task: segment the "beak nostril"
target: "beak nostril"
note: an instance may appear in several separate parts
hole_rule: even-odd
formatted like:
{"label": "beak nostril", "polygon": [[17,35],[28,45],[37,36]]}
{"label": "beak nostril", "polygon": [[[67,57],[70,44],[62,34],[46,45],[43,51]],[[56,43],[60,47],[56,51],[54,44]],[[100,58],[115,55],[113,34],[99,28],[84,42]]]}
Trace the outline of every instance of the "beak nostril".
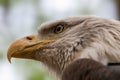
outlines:
{"label": "beak nostril", "polygon": [[28,40],[32,40],[32,37],[27,36],[26,39]]}

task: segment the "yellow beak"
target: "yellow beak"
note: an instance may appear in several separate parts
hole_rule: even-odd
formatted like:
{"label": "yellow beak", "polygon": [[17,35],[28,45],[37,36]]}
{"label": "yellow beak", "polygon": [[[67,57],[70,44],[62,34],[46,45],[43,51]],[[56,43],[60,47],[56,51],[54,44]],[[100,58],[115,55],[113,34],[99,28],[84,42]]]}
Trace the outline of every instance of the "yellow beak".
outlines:
{"label": "yellow beak", "polygon": [[38,41],[35,37],[37,36],[35,35],[29,35],[31,36],[27,36],[14,41],[10,46],[8,49],[7,56],[8,59],[11,64],[11,59],[12,57],[17,58],[18,58],[33,59],[34,57],[34,52],[39,49],[45,49],[50,47],[45,46],[48,44],[52,42],[56,41],[56,39],[52,40],[42,40]]}

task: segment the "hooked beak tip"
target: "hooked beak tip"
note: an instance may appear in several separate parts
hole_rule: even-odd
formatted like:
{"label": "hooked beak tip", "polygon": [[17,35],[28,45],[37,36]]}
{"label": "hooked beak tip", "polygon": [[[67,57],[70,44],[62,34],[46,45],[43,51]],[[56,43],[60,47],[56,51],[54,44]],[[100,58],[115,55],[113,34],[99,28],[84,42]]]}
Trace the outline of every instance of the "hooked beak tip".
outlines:
{"label": "hooked beak tip", "polygon": [[9,55],[8,54],[7,58],[9,62],[10,64],[11,62],[11,56]]}
{"label": "hooked beak tip", "polygon": [[8,60],[11,65],[11,59],[8,59]]}

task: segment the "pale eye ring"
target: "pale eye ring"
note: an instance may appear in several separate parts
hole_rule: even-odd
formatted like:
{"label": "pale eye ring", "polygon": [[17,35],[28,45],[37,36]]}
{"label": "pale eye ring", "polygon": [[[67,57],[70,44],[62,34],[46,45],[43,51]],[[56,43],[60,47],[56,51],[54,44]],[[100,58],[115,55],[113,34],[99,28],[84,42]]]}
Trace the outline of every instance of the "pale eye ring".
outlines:
{"label": "pale eye ring", "polygon": [[54,31],[54,33],[59,33],[63,31],[64,30],[64,26],[63,25],[60,25],[56,26],[56,27]]}

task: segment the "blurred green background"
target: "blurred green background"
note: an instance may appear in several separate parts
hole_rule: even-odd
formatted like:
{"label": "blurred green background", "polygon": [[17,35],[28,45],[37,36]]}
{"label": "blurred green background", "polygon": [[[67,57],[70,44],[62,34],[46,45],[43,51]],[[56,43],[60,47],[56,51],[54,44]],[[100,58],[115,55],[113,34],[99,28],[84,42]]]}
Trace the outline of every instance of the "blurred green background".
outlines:
{"label": "blurred green background", "polygon": [[11,42],[17,38],[19,38],[33,33],[37,33],[37,27],[44,22],[52,20],[60,19],[66,17],[71,16],[90,15],[95,15],[107,18],[120,19],[120,0],[0,0],[0,80],[57,80],[55,76],[50,73],[40,62],[31,60],[13,59],[12,60],[12,64],[11,64],[8,62],[6,57],[7,49]]}

